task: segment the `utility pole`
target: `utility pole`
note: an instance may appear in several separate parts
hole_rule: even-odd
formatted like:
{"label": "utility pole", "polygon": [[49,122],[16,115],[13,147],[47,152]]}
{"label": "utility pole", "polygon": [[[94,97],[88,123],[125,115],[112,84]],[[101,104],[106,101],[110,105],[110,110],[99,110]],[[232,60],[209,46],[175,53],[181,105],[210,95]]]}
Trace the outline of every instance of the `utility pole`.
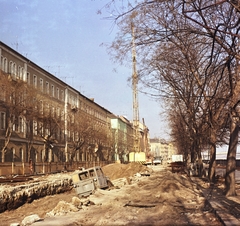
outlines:
{"label": "utility pole", "polygon": [[132,35],[132,61],[133,65],[132,74],[132,82],[133,100],[133,121],[134,135],[133,133],[134,141],[134,152],[138,152],[140,151],[139,142],[140,142],[139,137],[139,115],[138,96],[138,91],[137,87],[138,83],[138,78],[136,66],[136,55],[135,40],[135,36],[134,25],[135,24],[131,23]]}

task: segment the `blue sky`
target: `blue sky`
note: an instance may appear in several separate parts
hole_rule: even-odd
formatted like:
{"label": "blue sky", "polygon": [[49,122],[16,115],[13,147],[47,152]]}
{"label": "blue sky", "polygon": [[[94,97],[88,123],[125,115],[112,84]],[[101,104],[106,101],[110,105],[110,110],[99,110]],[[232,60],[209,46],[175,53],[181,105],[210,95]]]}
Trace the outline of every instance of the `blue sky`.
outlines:
{"label": "blue sky", "polygon": [[[127,80],[132,73],[132,66],[126,67],[114,64],[107,53],[105,47],[101,47],[101,43],[110,43],[113,41],[117,27],[112,28],[112,22],[102,18],[109,16],[106,12],[100,15],[96,12],[103,7],[110,0],[0,0],[0,40],[26,57],[38,65],[61,79],[79,91],[84,95],[90,98],[94,98],[95,102],[117,115],[123,115],[132,121],[132,92],[131,85]],[[150,138],[157,137],[169,139],[166,120],[160,116],[161,110],[160,104],[151,99],[143,94],[139,94],[139,111],[140,119],[144,118],[146,124],[150,130]]]}

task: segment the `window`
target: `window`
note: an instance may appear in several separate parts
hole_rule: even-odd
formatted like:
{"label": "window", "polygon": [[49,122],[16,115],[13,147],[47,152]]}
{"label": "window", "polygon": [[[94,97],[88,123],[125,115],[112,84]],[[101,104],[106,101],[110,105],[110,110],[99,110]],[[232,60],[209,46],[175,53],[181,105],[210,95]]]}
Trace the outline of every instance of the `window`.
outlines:
{"label": "window", "polygon": [[75,139],[75,134],[76,133],[72,132],[72,140],[74,143]]}
{"label": "window", "polygon": [[3,62],[4,69],[3,67],[4,72],[6,72],[7,74],[8,70],[8,65],[7,67],[8,63],[6,58],[4,58],[4,64]]}
{"label": "window", "polygon": [[53,106],[51,109],[51,117],[55,117],[55,108]]}
{"label": "window", "polygon": [[40,156],[41,162],[44,162],[45,150],[41,150],[40,152]]}
{"label": "window", "polygon": [[2,92],[0,92],[0,100],[5,101],[6,101],[6,86],[2,85],[1,88]]}
{"label": "window", "polygon": [[24,70],[23,66],[22,68],[21,66],[20,72],[19,76],[20,74],[20,79],[23,80]]}
{"label": "window", "polygon": [[18,69],[18,73],[17,78],[23,80],[23,67],[19,66]]}
{"label": "window", "polygon": [[15,148],[11,148],[12,156],[12,162],[14,162],[16,154]]}
{"label": "window", "polygon": [[47,102],[46,104],[45,112],[48,116],[50,113],[50,106]]}
{"label": "window", "polygon": [[16,131],[18,124],[16,121],[15,115],[14,114],[12,118],[13,122],[12,129],[14,131]]}
{"label": "window", "polygon": [[49,84],[50,83],[46,82],[46,93],[49,94]]}
{"label": "window", "polygon": [[59,88],[56,88],[56,91],[57,99],[61,98],[60,97]]}
{"label": "window", "polygon": [[24,106],[24,95],[21,91],[18,95],[17,101],[19,102],[17,102],[19,106]]}
{"label": "window", "polygon": [[65,140],[65,131],[63,129],[61,132],[61,139],[62,141]]}
{"label": "window", "polygon": [[72,141],[70,140],[71,136],[71,133],[68,129],[67,134],[67,141]]}
{"label": "window", "polygon": [[57,107],[56,112],[57,117],[59,118],[60,116],[60,108]]}
{"label": "window", "polygon": [[51,93],[52,97],[56,96],[54,94],[54,85],[52,85],[51,88]]}
{"label": "window", "polygon": [[17,72],[17,68],[15,63],[11,61],[9,63],[9,70],[14,79],[16,79]]}
{"label": "window", "polygon": [[22,117],[19,117],[19,132],[23,133],[24,131],[24,121]]}
{"label": "window", "polygon": [[37,76],[35,75],[33,75],[33,85],[36,89],[37,87]]}
{"label": "window", "polygon": [[30,74],[31,73],[27,72],[26,77],[26,81],[29,85],[30,83]]}
{"label": "window", "polygon": [[2,129],[2,130],[6,128],[6,116],[5,112],[0,112],[0,129]]}
{"label": "window", "polygon": [[11,60],[9,63],[9,71],[12,76],[13,70],[13,62]]}
{"label": "window", "polygon": [[60,129],[58,128],[56,128],[56,135],[55,136],[58,141],[60,137]]}
{"label": "window", "polygon": [[44,134],[44,130],[43,123],[39,123],[38,132],[42,137]]}
{"label": "window", "polygon": [[79,132],[76,132],[75,135],[75,140],[78,141],[79,139]]}
{"label": "window", "polygon": [[8,72],[7,67],[8,69],[7,64],[8,66],[7,59],[8,58],[3,57],[1,57],[1,65],[2,71],[6,72],[7,73]]}
{"label": "window", "polygon": [[61,90],[61,100],[64,101],[64,92],[65,91]]}
{"label": "window", "polygon": [[44,92],[43,91],[43,80],[44,79],[40,78],[40,91]]}
{"label": "window", "polygon": [[21,162],[24,162],[24,151],[21,147],[19,150],[19,157]]}
{"label": "window", "polygon": [[40,114],[43,114],[43,102],[44,101],[40,100],[40,105],[39,107],[40,109],[39,108],[40,112],[39,110]]}
{"label": "window", "polygon": [[45,128],[45,136],[49,135],[50,133],[50,132],[49,128]]}
{"label": "window", "polygon": [[33,121],[33,135],[37,135],[37,131],[38,129],[37,125],[37,121]]}

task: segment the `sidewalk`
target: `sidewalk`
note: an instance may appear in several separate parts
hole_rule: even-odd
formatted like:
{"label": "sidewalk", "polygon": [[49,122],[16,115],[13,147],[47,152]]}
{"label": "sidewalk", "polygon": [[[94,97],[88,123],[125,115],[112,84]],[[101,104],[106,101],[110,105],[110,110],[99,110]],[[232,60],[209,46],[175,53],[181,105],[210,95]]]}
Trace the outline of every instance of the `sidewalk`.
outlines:
{"label": "sidewalk", "polygon": [[200,189],[201,189],[206,199],[209,204],[214,210],[217,217],[222,221],[223,225],[230,226],[236,226],[240,225],[240,184],[236,184],[236,191],[238,196],[232,197],[226,197],[223,193],[223,185],[218,183],[219,184],[209,185],[208,183],[204,184],[202,179],[193,177],[192,176],[191,180],[198,184],[199,188]]}

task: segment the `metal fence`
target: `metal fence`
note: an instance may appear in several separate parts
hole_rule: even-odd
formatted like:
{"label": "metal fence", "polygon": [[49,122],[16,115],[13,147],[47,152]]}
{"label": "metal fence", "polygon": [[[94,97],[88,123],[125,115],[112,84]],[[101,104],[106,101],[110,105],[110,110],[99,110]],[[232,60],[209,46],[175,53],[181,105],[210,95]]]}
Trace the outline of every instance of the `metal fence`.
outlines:
{"label": "metal fence", "polygon": [[0,176],[19,175],[28,175],[45,174],[56,173],[64,171],[72,171],[76,170],[80,168],[88,168],[96,166],[100,166],[102,167],[108,164],[115,163],[114,161],[81,161],[79,162],[71,162],[73,163],[65,162],[50,162],[46,163],[42,162],[31,163],[25,162],[10,162],[0,163]]}

